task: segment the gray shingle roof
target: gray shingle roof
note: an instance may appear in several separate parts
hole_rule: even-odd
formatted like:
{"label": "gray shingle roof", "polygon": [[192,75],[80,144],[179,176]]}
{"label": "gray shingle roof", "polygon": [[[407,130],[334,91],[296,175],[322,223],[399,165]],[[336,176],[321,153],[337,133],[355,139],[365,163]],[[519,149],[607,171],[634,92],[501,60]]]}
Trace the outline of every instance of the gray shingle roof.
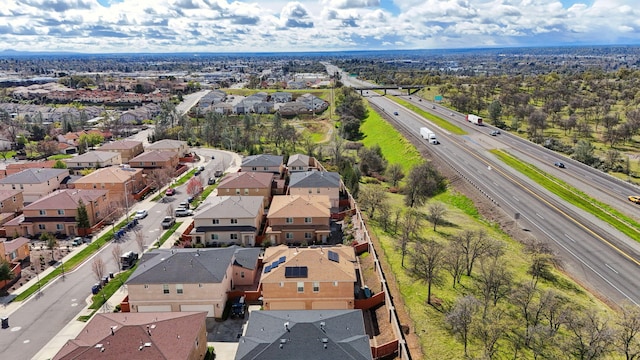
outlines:
{"label": "gray shingle roof", "polygon": [[60,181],[62,181],[65,177],[69,175],[69,171],[65,169],[54,169],[38,168],[36,169],[26,169],[18,173],[10,175],[5,178],[0,180],[0,183],[5,184],[38,184],[43,183],[53,178],[60,176]]}
{"label": "gray shingle roof", "polygon": [[259,154],[261,155],[254,155],[245,157],[242,162],[242,167],[266,167],[264,166],[271,167],[278,166],[283,164],[283,156],[277,155]]}
{"label": "gray shingle roof", "polygon": [[294,310],[290,311],[252,311],[250,315],[245,336],[241,337],[235,360],[272,359],[277,360],[296,359],[314,360],[337,359],[350,359],[367,360],[372,359],[369,337],[365,334],[363,316],[361,310]]}
{"label": "gray shingle roof", "polygon": [[231,246],[226,248],[194,249],[156,249],[143,255],[137,268],[128,280],[126,284],[156,284],[179,283],[221,283],[228,268],[234,261],[249,269],[254,268],[261,250],[257,248],[244,248],[237,246]]}
{"label": "gray shingle roof", "polygon": [[113,158],[118,156],[118,153],[106,151],[90,151],[83,154],[66,160],[66,162],[102,162],[107,161]]}
{"label": "gray shingle roof", "polygon": [[340,187],[340,175],[336,172],[306,171],[308,172],[299,172],[291,173],[290,177],[289,186],[291,188],[311,188]]}
{"label": "gray shingle roof", "polygon": [[260,210],[263,205],[263,196],[218,196],[210,198],[212,199],[194,215],[194,219],[217,219],[221,218],[225,219],[232,218],[254,218],[258,215]]}
{"label": "gray shingle roof", "polygon": [[294,154],[289,157],[288,161],[287,166],[304,166],[308,167],[310,162],[310,157],[306,155],[302,154]]}

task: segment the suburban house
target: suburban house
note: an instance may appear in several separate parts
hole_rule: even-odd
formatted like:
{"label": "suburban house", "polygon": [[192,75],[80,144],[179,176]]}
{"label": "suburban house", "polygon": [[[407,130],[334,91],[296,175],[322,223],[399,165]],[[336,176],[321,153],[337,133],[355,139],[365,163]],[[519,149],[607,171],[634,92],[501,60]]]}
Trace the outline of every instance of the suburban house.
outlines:
{"label": "suburban house", "polygon": [[141,141],[129,140],[120,140],[107,143],[102,145],[98,150],[103,151],[118,152],[121,156],[122,163],[127,163],[131,159],[140,154],[144,151],[143,145]]}
{"label": "suburban house", "polygon": [[240,338],[235,360],[323,360],[330,359],[373,360],[369,337],[365,331],[364,318],[361,310],[297,310],[292,311],[251,311],[244,335]]}
{"label": "suburban house", "polygon": [[207,246],[215,246],[233,244],[251,247],[255,246],[255,239],[259,232],[264,213],[264,196],[235,196],[221,196],[213,197],[200,207],[197,213],[193,216],[194,228],[190,234],[198,245],[203,243]]}
{"label": "suburban house", "polygon": [[331,231],[330,226],[330,206],[329,198],[325,195],[281,195],[279,196],[274,196],[267,215],[268,226],[265,232],[265,237],[273,244],[302,244],[325,243],[330,236]]}
{"label": "suburban house", "polygon": [[22,190],[25,204],[33,202],[47,195],[60,188],[61,183],[69,177],[69,170],[65,169],[38,169],[26,169],[18,173],[10,175],[3,179],[0,179],[0,190]]}
{"label": "suburban house", "polygon": [[263,298],[263,309],[268,310],[293,310],[354,309],[354,291],[357,287],[357,274],[359,268],[354,249],[348,246],[296,248],[281,245],[266,248],[263,259],[264,267],[260,280]]}
{"label": "suburban house", "polygon": [[249,172],[237,172],[225,175],[220,181],[217,188],[217,196],[229,196],[233,195],[252,196],[260,196],[264,197],[263,201],[263,205],[265,208],[269,206],[276,185],[273,174],[269,173]]}
{"label": "suburban house", "polygon": [[339,202],[340,192],[343,188],[340,176],[338,172],[312,171],[308,171],[306,172],[295,172],[290,174],[288,190],[288,194],[293,195],[326,195],[330,198],[331,209],[334,213],[339,211]]}
{"label": "suburban house", "polygon": [[24,237],[20,237],[10,240],[6,238],[0,238],[0,260],[4,260],[10,264],[10,268],[15,277],[10,280],[0,280],[0,290],[8,284],[16,280],[16,277],[20,275],[22,268],[22,263],[24,262],[29,263],[25,260],[30,260],[30,240]]}
{"label": "suburban house", "polygon": [[146,150],[148,151],[152,150],[165,151],[170,151],[178,153],[178,157],[184,157],[189,151],[189,147],[186,141],[182,141],[169,139],[164,139],[153,143],[147,146]]}
{"label": "suburban house", "polygon": [[292,101],[292,98],[293,94],[289,92],[275,92],[271,94],[271,101],[275,103],[284,103]]}
{"label": "suburban house", "polygon": [[17,163],[7,164],[5,169],[0,171],[0,175],[4,177],[20,172],[26,169],[35,168],[53,168],[56,162],[55,160],[48,160],[44,161],[40,161]]}
{"label": "suburban house", "polygon": [[53,358],[53,360],[93,360],[138,359],[142,360],[171,359],[200,360],[204,359],[207,349],[206,314],[202,312],[164,313],[97,313],[78,334],[75,339],[68,340]]}
{"label": "suburban house", "polygon": [[289,173],[296,172],[304,172],[306,171],[317,170],[317,166],[315,162],[315,158],[302,154],[294,154],[289,157],[287,164],[287,168]]}
{"label": "suburban house", "polygon": [[116,165],[120,165],[122,162],[121,154],[117,152],[103,151],[90,151],[72,158],[66,159],[63,161],[67,164],[67,168],[74,169],[99,168]]}
{"label": "suburban house", "polygon": [[0,190],[0,213],[9,213],[13,214],[17,212],[21,211],[24,206],[23,194],[21,190]]}
{"label": "suburban house", "polygon": [[81,200],[87,211],[90,226],[94,226],[106,216],[109,208],[109,194],[107,190],[91,190],[66,189],[56,191],[24,207],[22,215],[4,224],[6,234],[10,236],[16,235],[33,237],[45,232],[67,236],[78,235],[77,222],[78,209]]}
{"label": "suburban house", "polygon": [[277,174],[282,174],[284,167],[283,160],[283,156],[277,155],[262,154],[258,155],[254,155],[243,158],[241,166],[241,172],[265,172]]}
{"label": "suburban house", "polygon": [[132,196],[136,194],[145,188],[145,184],[142,169],[138,169],[113,166],[99,169],[73,182],[74,188],[79,189],[91,190],[96,189],[109,191],[109,199],[120,206],[128,206],[133,203]]}
{"label": "suburban house", "polygon": [[0,258],[10,263],[19,263],[29,258],[30,254],[30,239],[23,237],[19,237],[14,239],[0,238]]}
{"label": "suburban house", "polygon": [[150,150],[152,151],[146,151],[130,160],[128,163],[132,168],[143,168],[146,172],[160,168],[165,168],[173,170],[177,168],[179,161],[178,152],[166,151]]}
{"label": "suburban house", "polygon": [[181,249],[156,249],[144,254],[140,260],[136,269],[126,283],[129,291],[128,300],[132,312],[207,311],[207,317],[221,317],[227,300],[227,293],[237,285],[250,285],[259,277],[258,260],[261,248],[242,248],[235,245],[224,248]]}

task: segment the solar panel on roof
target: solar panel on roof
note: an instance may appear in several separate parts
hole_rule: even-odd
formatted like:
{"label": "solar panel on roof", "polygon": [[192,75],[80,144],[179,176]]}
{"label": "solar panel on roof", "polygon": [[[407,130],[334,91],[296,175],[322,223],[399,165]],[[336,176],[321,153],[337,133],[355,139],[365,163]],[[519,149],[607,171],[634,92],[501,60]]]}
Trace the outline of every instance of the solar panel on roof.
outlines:
{"label": "solar panel on roof", "polygon": [[286,260],[286,256],[283,256],[279,258],[278,261],[280,263],[284,263]]}
{"label": "solar panel on roof", "polygon": [[307,278],[308,274],[308,268],[305,266],[299,266],[301,267],[295,266],[297,267],[285,267],[285,277],[288,278]]}
{"label": "solar panel on roof", "polygon": [[264,268],[264,273],[269,273],[271,270],[271,266],[269,265]]}
{"label": "solar panel on roof", "polygon": [[332,251],[328,251],[328,257],[330,261],[339,262],[339,254],[336,252]]}

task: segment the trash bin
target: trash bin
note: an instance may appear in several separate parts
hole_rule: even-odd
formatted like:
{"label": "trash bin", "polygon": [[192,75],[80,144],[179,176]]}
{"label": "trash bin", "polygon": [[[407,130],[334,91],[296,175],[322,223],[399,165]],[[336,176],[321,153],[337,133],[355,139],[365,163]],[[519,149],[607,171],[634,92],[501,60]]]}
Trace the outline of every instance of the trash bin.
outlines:
{"label": "trash bin", "polygon": [[1,324],[1,328],[4,329],[8,328],[9,326],[9,318],[7,317],[2,317],[1,319],[0,317]]}
{"label": "trash bin", "polygon": [[109,278],[112,279],[114,278],[114,273],[112,272],[109,273]]}

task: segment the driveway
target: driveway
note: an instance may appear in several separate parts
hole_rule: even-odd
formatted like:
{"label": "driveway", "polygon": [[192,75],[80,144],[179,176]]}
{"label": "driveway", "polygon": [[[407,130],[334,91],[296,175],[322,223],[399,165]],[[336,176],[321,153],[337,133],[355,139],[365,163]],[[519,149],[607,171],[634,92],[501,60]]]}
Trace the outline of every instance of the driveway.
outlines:
{"label": "driveway", "polygon": [[206,322],[207,332],[207,340],[209,344],[214,347],[216,355],[216,360],[234,360],[237,350],[239,342],[239,339],[242,333],[242,326],[246,323],[246,319],[228,319],[225,321],[218,321],[208,318]]}

